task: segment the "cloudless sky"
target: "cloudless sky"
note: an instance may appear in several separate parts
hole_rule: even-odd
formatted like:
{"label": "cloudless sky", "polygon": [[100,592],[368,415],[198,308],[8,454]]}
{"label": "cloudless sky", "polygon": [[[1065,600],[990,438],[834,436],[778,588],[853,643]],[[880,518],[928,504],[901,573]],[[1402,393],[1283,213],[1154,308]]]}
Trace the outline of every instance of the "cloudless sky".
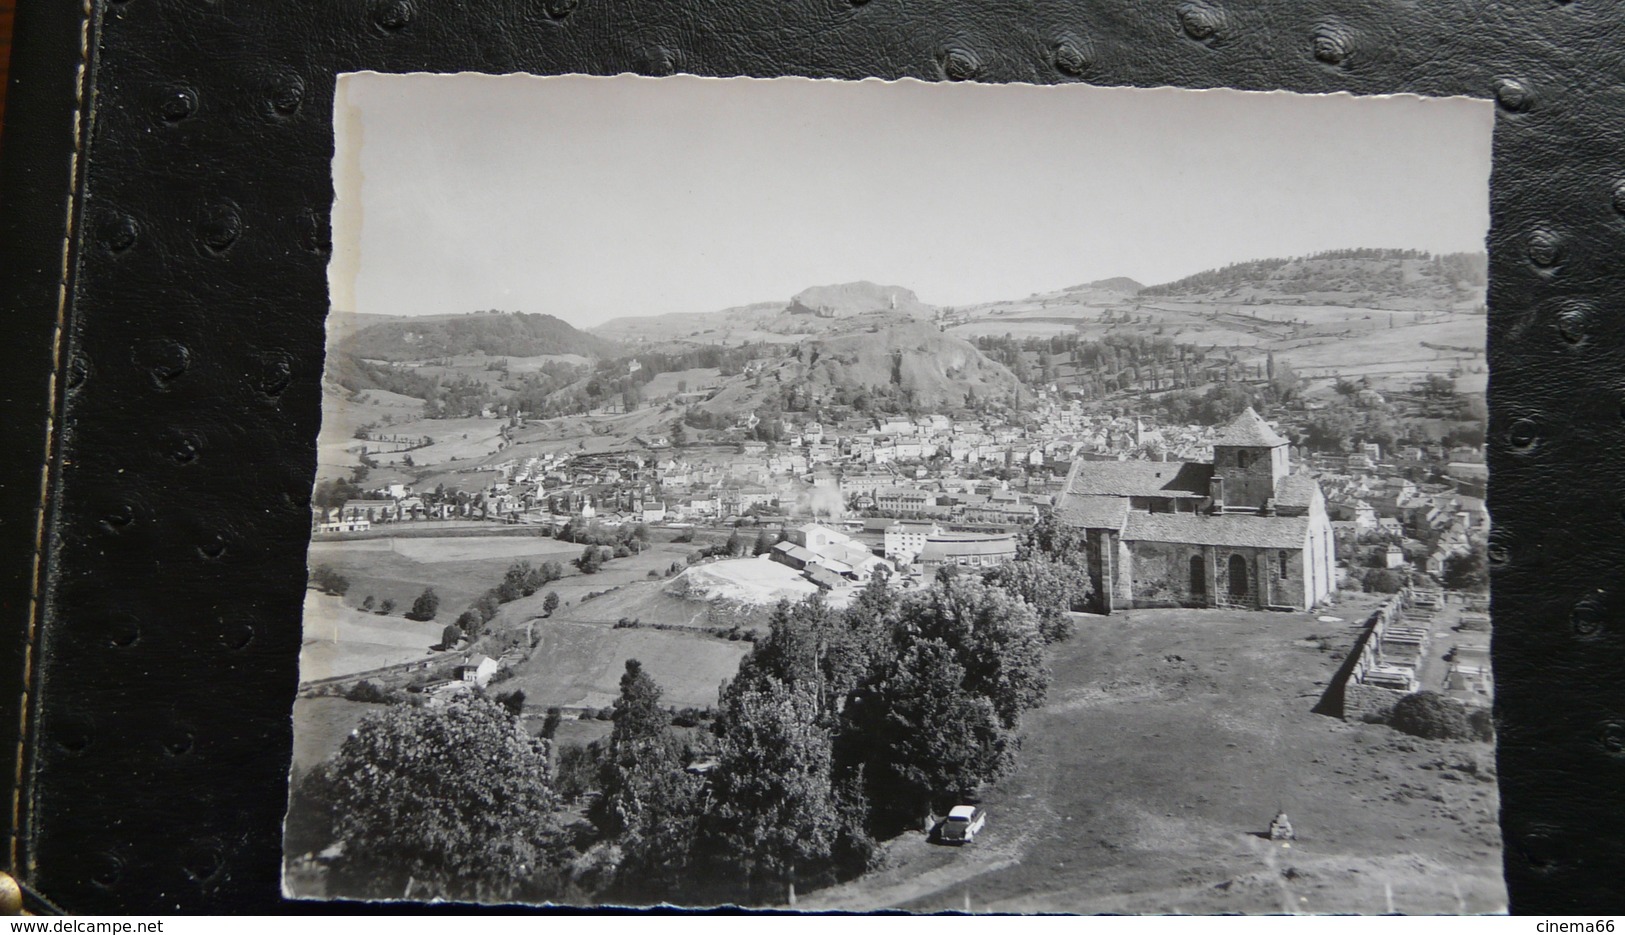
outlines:
{"label": "cloudless sky", "polygon": [[620,316],[703,311],[788,297],[808,286],[865,279],[912,289],[927,303],[950,305],[1013,298],[1116,275],[1152,284],[1237,261],[1347,247],[1401,247],[1443,252],[1483,250],[1487,231],[1492,107],[1487,101],[914,82],[360,74],[341,77],[336,112],[333,304],[359,312],[409,315],[495,309],[549,313],[586,328]]}

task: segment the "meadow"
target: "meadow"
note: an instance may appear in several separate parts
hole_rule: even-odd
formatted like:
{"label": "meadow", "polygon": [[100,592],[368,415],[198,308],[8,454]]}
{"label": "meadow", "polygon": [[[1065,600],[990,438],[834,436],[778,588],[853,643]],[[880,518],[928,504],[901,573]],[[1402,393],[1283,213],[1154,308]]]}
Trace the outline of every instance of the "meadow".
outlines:
{"label": "meadow", "polygon": [[[1018,769],[983,795],[989,823],[974,845],[960,849],[933,845],[914,832],[886,843],[886,868],[851,883],[804,896],[801,909],[1101,913],[1481,913],[1505,911],[1493,745],[1420,740],[1379,725],[1351,723],[1313,712],[1372,603],[1363,597],[1331,612],[1343,619],[1326,623],[1313,615],[1189,610],[1142,610],[1102,618],[1078,615],[1079,634],[1054,650],[1048,704],[1026,716]],[[1294,842],[1270,842],[1265,832],[1272,815],[1286,811],[1298,836]]]}

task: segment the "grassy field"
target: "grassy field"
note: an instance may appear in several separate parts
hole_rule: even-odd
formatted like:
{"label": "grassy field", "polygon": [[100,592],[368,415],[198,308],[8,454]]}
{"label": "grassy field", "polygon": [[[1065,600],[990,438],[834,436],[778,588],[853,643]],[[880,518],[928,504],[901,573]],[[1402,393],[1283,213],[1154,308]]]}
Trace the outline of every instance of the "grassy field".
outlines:
{"label": "grassy field", "polygon": [[[1395,301],[1396,308],[1357,305],[1205,302],[1169,300],[1105,307],[1050,295],[968,311],[973,317],[948,328],[961,337],[1010,334],[1018,338],[1070,334],[1097,340],[1109,334],[1160,334],[1180,343],[1237,348],[1240,360],[1251,362],[1273,351],[1278,361],[1287,361],[1305,378],[1323,380],[1368,377],[1378,389],[1406,389],[1429,374],[1444,373],[1459,365],[1482,365],[1484,356],[1423,348],[1423,342],[1454,347],[1485,347],[1486,317],[1464,311]],[[1483,392],[1483,375],[1467,374],[1460,383],[1463,392]],[[1150,321],[1107,321],[1106,314],[1122,316],[1125,312],[1136,317],[1150,316]]]}
{"label": "grassy field", "polygon": [[380,390],[367,390],[350,400],[348,392],[333,384],[323,382],[323,416],[318,438],[318,480],[336,477],[347,477],[359,462],[358,451],[364,443],[354,437],[355,430],[364,425],[380,423],[387,418],[395,422],[404,422],[421,418],[424,400]]}
{"label": "grassy field", "polygon": [[[542,615],[541,605],[547,592],[556,591],[564,604],[557,615],[567,619],[593,621],[614,620],[623,615],[618,613],[608,616],[592,608],[592,603],[610,597],[602,592],[614,592],[629,585],[653,585],[658,580],[648,576],[652,570],[662,577],[673,562],[683,562],[698,544],[676,544],[656,540],[642,553],[607,561],[596,574],[584,575],[568,563],[581,554],[586,546],[560,543],[569,550],[560,560],[565,563],[566,576],[531,596],[504,605],[495,621],[497,625],[520,622]],[[589,594],[600,593],[600,597],[583,602]],[[655,620],[647,617],[648,622],[680,622],[676,620]]]}
{"label": "grassy field", "polygon": [[310,681],[412,661],[427,656],[430,646],[438,642],[446,620],[421,622],[408,620],[398,615],[380,616],[347,606],[335,597],[307,589],[303,620],[303,640],[300,659],[301,681]]}
{"label": "grassy field", "polygon": [[516,668],[514,676],[500,684],[501,690],[523,689],[527,706],[608,706],[619,696],[619,682],[627,659],[637,658],[663,690],[662,704],[679,707],[715,705],[720,681],[732,677],[751,644],[744,641],[733,642],[687,632],[632,628],[615,629],[608,625],[551,620],[536,624],[542,641],[530,657]]}
{"label": "grassy field", "polygon": [[304,770],[328,759],[337,753],[343,742],[367,714],[387,710],[384,705],[358,703],[335,697],[301,697],[295,701],[293,711],[293,767]]}
{"label": "grassy field", "polygon": [[369,595],[380,601],[389,598],[397,602],[397,614],[405,612],[426,587],[433,587],[441,599],[442,627],[485,591],[499,583],[509,565],[522,558],[536,565],[551,559],[566,563],[580,553],[580,547],[542,536],[497,536],[489,537],[449,536],[422,538],[372,539],[312,542],[306,559],[311,568],[326,564],[350,579],[351,586],[343,602],[355,608]]}
{"label": "grassy field", "polygon": [[428,436],[435,441],[432,445],[402,453],[381,452],[374,456],[378,463],[385,466],[399,464],[409,455],[416,466],[448,464],[453,460],[473,462],[485,458],[498,450],[501,439],[500,430],[505,422],[501,419],[460,418],[456,419],[422,419],[404,422],[398,421],[386,427],[389,433],[404,436]]}
{"label": "grassy field", "polygon": [[[964,849],[934,846],[915,833],[887,842],[888,866],[877,874],[803,898],[801,909],[904,909],[927,911],[1125,913],[1477,913],[1505,911],[1491,744],[1424,742],[1376,725],[1353,724],[1310,713],[1357,630],[1358,607],[1337,611],[1347,622],[1319,623],[1314,616],[1213,611],[1136,611],[1107,618],[1080,618],[1080,633],[1055,651],[1049,703],[1027,717],[1018,771],[987,792],[988,831]],[[1287,811],[1299,838],[1288,847],[1261,837],[1273,814]]]}

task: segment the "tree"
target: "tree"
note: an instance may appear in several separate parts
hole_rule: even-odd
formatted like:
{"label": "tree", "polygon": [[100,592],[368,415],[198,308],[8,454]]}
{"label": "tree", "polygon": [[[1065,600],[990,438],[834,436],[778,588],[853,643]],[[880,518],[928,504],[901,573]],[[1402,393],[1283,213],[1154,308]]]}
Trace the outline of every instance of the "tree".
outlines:
{"label": "tree", "polygon": [[955,652],[941,640],[927,639],[912,643],[890,676],[859,703],[857,723],[873,754],[867,764],[870,797],[884,816],[917,820],[934,813],[937,807],[964,799],[984,783],[1000,777],[1014,762],[1014,735],[1003,727],[991,699],[966,690],[967,673],[957,660]]}
{"label": "tree", "polygon": [[444,628],[439,645],[441,649],[452,649],[465,637],[465,630],[457,624],[452,624]]}
{"label": "tree", "polygon": [[753,555],[759,556],[770,552],[775,544],[775,540],[765,527],[759,531],[752,549]]}
{"label": "tree", "polygon": [[504,709],[484,697],[471,696],[440,706],[393,706],[364,718],[336,755],[330,771],[333,833],[345,846],[333,869],[334,894],[367,898],[437,898],[475,900],[545,899],[559,891],[553,866],[563,841],[552,813],[555,799],[549,784],[546,742],[529,738]]}
{"label": "tree", "polygon": [[744,540],[736,526],[725,544],[726,554],[732,557],[738,557],[744,554],[745,546]]}
{"label": "tree", "polygon": [[603,563],[601,548],[596,545],[588,545],[574,563],[582,574],[594,574],[599,571]]}
{"label": "tree", "polygon": [[548,707],[540,732],[540,736],[549,740],[553,739],[562,720],[562,709],[556,706]]}
{"label": "tree", "polygon": [[545,615],[550,617],[557,609],[560,603],[560,599],[557,591],[549,591],[543,599],[542,608]]}
{"label": "tree", "polygon": [[494,696],[494,701],[503,708],[512,716],[517,718],[522,714],[525,697],[523,689],[515,689],[508,692],[498,694]]}
{"label": "tree", "polygon": [[349,580],[329,566],[324,564],[316,567],[310,574],[310,580],[313,585],[323,592],[337,596],[343,596],[348,590],[350,586]]}
{"label": "tree", "polygon": [[1446,587],[1454,590],[1483,592],[1489,586],[1489,572],[1486,543],[1481,539],[1473,539],[1465,552],[1453,553],[1445,558],[1441,580]]}
{"label": "tree", "polygon": [[1363,579],[1363,587],[1366,592],[1390,594],[1396,593],[1404,587],[1404,576],[1399,570],[1384,568],[1376,568],[1366,572]]}
{"label": "tree", "polygon": [[620,683],[620,692],[613,709],[614,725],[599,770],[599,795],[589,811],[589,817],[602,833],[616,837],[624,855],[617,877],[617,886],[625,892],[657,897],[673,891],[686,879],[692,842],[699,817],[701,780],[686,773],[680,746],[670,731],[670,716],[660,704],[661,690],[636,659],[628,659]]}
{"label": "tree", "polygon": [[735,693],[729,700],[715,787],[718,806],[706,820],[707,831],[716,838],[717,851],[741,870],[754,896],[758,883],[787,884],[792,894],[799,873],[811,872],[830,860],[839,825],[831,781],[832,748],[829,732],[818,724],[818,702],[810,690],[769,679],[762,689]]}
{"label": "tree", "polygon": [[898,627],[905,640],[939,641],[951,650],[964,673],[964,687],[970,694],[983,696],[992,703],[1003,727],[1012,729],[1018,724],[1021,712],[1041,704],[1047,692],[1049,675],[1036,613],[1023,600],[1000,588],[991,587],[973,575],[961,575],[935,585],[923,594],[912,595],[899,607]]}
{"label": "tree", "polygon": [[1039,631],[1046,643],[1060,642],[1068,638],[1074,629],[1069,612],[1088,597],[1090,589],[1088,578],[1079,567],[1067,563],[1037,557],[996,566],[983,573],[984,580],[1021,598],[1037,612]]}
{"label": "tree", "polygon": [[390,615],[397,606],[397,602],[394,599],[386,598],[379,604],[378,613],[382,615]]}
{"label": "tree", "polygon": [[438,611],[440,599],[432,587],[427,587],[414,602],[408,617],[414,620],[425,621],[433,619]]}
{"label": "tree", "polygon": [[361,609],[364,611],[372,611],[375,605],[375,600],[374,596],[369,594],[364,599],[361,604]]}

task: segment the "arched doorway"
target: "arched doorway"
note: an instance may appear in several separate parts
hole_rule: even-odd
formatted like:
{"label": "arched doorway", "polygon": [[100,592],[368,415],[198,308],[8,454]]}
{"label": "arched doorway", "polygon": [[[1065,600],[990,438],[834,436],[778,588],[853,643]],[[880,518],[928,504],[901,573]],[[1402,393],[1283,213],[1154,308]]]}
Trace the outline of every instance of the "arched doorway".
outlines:
{"label": "arched doorway", "polygon": [[1238,554],[1233,554],[1228,561],[1229,595],[1232,599],[1240,600],[1246,598],[1249,590],[1248,579],[1248,569],[1246,559]]}
{"label": "arched doorway", "polygon": [[1199,603],[1206,604],[1206,584],[1205,563],[1201,555],[1193,555],[1189,561],[1189,589],[1192,599]]}

